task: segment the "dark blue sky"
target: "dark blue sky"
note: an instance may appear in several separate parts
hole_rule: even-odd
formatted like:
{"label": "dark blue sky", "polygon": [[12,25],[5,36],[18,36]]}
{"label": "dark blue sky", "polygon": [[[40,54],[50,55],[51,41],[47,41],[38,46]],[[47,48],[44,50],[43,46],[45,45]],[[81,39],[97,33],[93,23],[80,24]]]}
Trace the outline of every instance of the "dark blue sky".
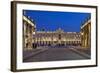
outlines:
{"label": "dark blue sky", "polygon": [[22,10],[24,11],[24,15],[26,16],[30,16],[30,19],[33,19],[34,23],[35,21],[37,31],[39,31],[43,29],[45,29],[45,31],[54,31],[58,29],[59,28],[60,28],[66,32],[80,32],[80,27],[82,24],[83,23],[92,15],[90,13],[86,13],[72,12],[62,12],[48,11],[42,11],[28,10]]}

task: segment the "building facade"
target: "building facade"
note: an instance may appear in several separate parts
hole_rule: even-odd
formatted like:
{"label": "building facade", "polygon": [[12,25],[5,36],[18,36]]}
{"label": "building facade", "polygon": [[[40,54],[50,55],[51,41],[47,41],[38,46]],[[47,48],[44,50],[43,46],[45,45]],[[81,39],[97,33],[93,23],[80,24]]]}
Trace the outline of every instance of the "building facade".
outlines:
{"label": "building facade", "polygon": [[52,46],[50,45],[54,46],[58,45],[59,46],[74,45],[81,45],[81,37],[80,33],[76,32],[65,32],[59,28],[58,30],[52,32],[48,31],[37,31],[35,35],[33,35],[34,39],[33,37],[33,43],[37,43],[38,46],[48,46],[46,45],[50,46],[48,45]]}
{"label": "building facade", "polygon": [[31,18],[24,16],[23,17],[23,38],[24,42],[23,40],[24,50],[31,50],[32,48],[32,44],[33,34],[35,34],[35,25],[32,20],[29,19]]}
{"label": "building facade", "polygon": [[91,48],[91,19],[88,19],[81,27],[81,42],[82,42],[81,46],[85,48]]}

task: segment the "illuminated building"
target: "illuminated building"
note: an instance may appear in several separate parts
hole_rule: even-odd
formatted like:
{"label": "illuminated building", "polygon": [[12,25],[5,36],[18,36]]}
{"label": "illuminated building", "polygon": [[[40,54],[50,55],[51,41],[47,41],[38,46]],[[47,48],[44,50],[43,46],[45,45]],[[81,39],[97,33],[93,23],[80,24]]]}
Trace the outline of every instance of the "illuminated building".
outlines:
{"label": "illuminated building", "polygon": [[23,25],[24,33],[23,31],[24,35],[23,33],[24,39],[23,37],[24,43],[23,41],[24,46],[24,50],[29,50],[34,49],[38,46],[65,46],[69,45],[74,46],[81,46],[85,48],[90,48],[91,44],[91,21],[90,19],[85,22],[81,27],[81,32],[66,32],[64,31],[60,28],[56,29],[58,30],[52,31],[36,31],[36,27],[35,23],[31,20],[30,19],[29,17],[23,16]]}
{"label": "illuminated building", "polygon": [[76,32],[65,32],[59,28],[58,30],[54,31],[50,32],[52,31],[37,31],[35,35],[34,34],[35,39],[33,39],[33,43],[37,43],[38,46],[48,46],[48,45],[52,46],[56,46],[56,45],[60,46],[63,45],[61,46],[72,45],[81,45],[81,38],[80,33]]}
{"label": "illuminated building", "polygon": [[24,43],[23,41],[24,45],[24,50],[31,50],[32,48],[32,42],[33,36],[31,35],[35,34],[35,25],[32,20],[29,19],[31,18],[24,16],[23,17],[23,28],[24,32],[23,30],[23,35],[24,39],[23,37]]}
{"label": "illuminated building", "polygon": [[85,48],[90,48],[91,46],[91,19],[88,19],[81,27],[81,42],[82,42],[81,46]]}

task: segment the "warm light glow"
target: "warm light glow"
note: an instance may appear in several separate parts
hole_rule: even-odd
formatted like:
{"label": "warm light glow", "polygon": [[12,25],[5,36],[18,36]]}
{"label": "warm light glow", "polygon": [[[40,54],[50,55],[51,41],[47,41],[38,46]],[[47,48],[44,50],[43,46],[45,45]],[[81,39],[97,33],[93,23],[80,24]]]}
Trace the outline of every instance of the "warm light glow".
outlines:
{"label": "warm light glow", "polygon": [[81,35],[84,35],[83,31],[82,33],[81,31]]}
{"label": "warm light glow", "polygon": [[33,32],[33,35],[35,35],[35,32]]}

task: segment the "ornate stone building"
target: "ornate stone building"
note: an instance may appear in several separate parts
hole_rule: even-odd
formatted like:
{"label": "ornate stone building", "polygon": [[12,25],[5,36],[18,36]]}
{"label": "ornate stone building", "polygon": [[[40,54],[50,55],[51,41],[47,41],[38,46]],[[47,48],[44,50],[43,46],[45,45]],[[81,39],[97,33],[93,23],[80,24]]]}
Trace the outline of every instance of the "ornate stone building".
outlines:
{"label": "ornate stone building", "polygon": [[23,40],[24,50],[30,50],[34,49],[38,46],[65,46],[69,45],[80,46],[80,45],[85,48],[90,48],[91,44],[91,21],[90,19],[85,22],[81,27],[81,32],[65,32],[60,28],[55,31],[36,31],[36,27],[35,23],[31,20],[30,19],[29,17],[23,16],[23,31],[24,29],[23,34]]}
{"label": "ornate stone building", "polygon": [[34,39],[33,37],[33,43],[37,43],[38,46],[46,46],[49,45],[47,46],[51,45],[53,46],[60,45],[58,46],[64,45],[62,46],[71,45],[81,45],[81,38],[80,33],[76,32],[65,32],[59,28],[58,30],[52,32],[46,31],[37,31],[35,35],[33,35]]}
{"label": "ornate stone building", "polygon": [[31,18],[24,16],[23,17],[23,31],[24,29],[23,34],[23,38],[24,36],[23,40],[24,40],[23,44],[24,46],[24,50],[31,50],[32,48],[32,42],[33,36],[31,35],[35,34],[35,25],[32,20],[29,19]]}
{"label": "ornate stone building", "polygon": [[91,19],[88,19],[81,27],[81,39],[82,45],[81,46],[85,48],[91,48]]}

